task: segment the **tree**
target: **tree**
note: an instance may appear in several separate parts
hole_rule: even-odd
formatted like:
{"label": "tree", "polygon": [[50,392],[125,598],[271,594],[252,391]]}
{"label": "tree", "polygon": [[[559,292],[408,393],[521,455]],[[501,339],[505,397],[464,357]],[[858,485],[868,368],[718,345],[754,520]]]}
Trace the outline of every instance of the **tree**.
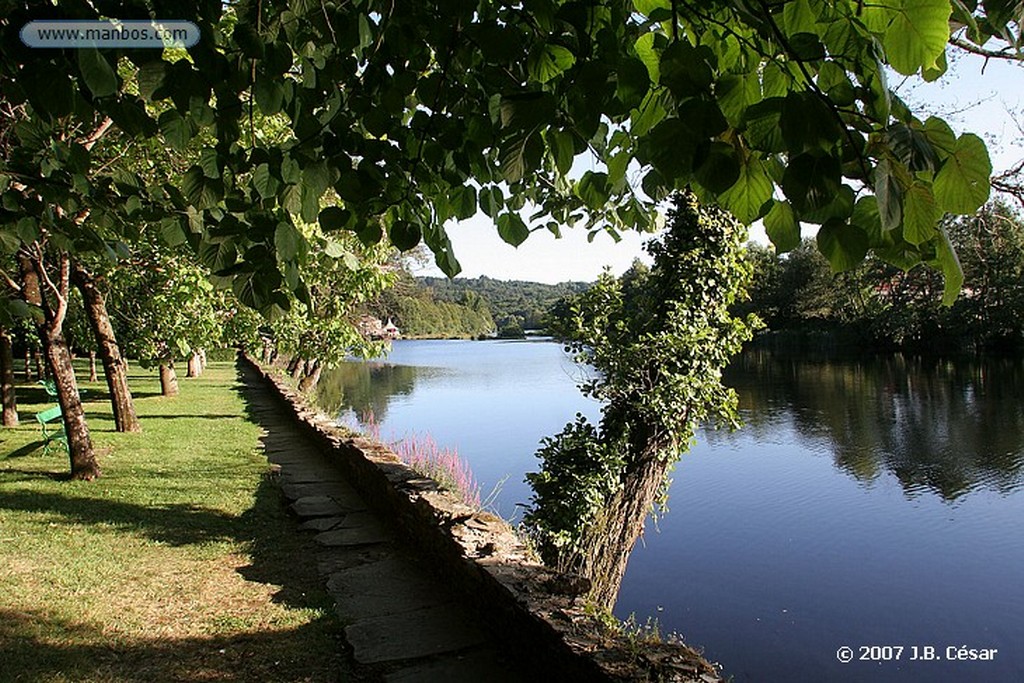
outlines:
{"label": "tree", "polygon": [[117,317],[118,335],[127,351],[145,366],[159,366],[162,394],[170,397],[179,393],[175,365],[176,358],[189,357],[193,349],[211,347],[220,336],[220,302],[208,277],[208,272],[185,255],[169,254],[154,246],[147,246],[140,243],[132,260],[110,273],[111,297]]}
{"label": "tree", "polygon": [[137,432],[141,430],[127,379],[127,365],[122,356],[106,306],[106,300],[92,271],[76,259],[72,264],[71,278],[82,297],[86,316],[100,356],[110,397],[116,432]]}
{"label": "tree", "polygon": [[[817,242],[836,270],[852,267],[870,250],[901,267],[925,261],[946,273],[946,301],[951,302],[961,282],[957,262],[938,220],[943,212],[970,214],[988,198],[990,165],[983,141],[971,134],[957,136],[937,117],[920,122],[887,86],[886,68],[932,80],[944,72],[947,41],[985,52],[993,43],[1020,52],[1020,7],[1004,2],[925,0],[890,5],[800,0],[755,3],[609,0],[595,5],[545,0],[525,5],[452,1],[398,5],[380,0],[358,3],[163,3],[159,10],[196,23],[203,38],[183,56],[180,51],[26,50],[13,38],[30,18],[98,18],[94,5],[4,0],[0,92],[24,117],[2,177],[9,198],[4,233],[15,236],[22,218],[41,217],[54,204],[91,206],[104,230],[125,230],[129,213],[159,221],[167,238],[213,257],[215,272],[253,281],[243,302],[269,314],[286,289],[301,297],[304,287],[282,276],[294,259],[275,248],[276,226],[319,219],[324,230],[351,230],[368,244],[386,237],[402,250],[425,240],[446,274],[460,270],[443,227],[448,220],[485,212],[508,243],[519,244],[536,228],[555,231],[582,222],[589,230],[647,229],[656,223],[655,201],[687,185],[704,200],[717,200],[745,223],[763,217],[780,250],[795,244],[801,222],[820,225]],[[83,142],[103,125],[115,125],[130,136],[160,136],[176,150],[200,134],[217,140],[177,181],[144,185],[116,167],[82,181],[91,159]],[[280,116],[289,133],[287,143],[259,139],[255,115]],[[570,174],[575,159],[586,154],[597,162],[578,178]],[[321,200],[332,187],[340,200],[322,210]],[[146,15],[138,6],[124,6],[124,17]],[[80,135],[54,136],[68,122]],[[36,228],[26,222],[20,229],[28,238]],[[519,212],[536,208],[528,223]]]}
{"label": "tree", "polygon": [[365,246],[355,236],[343,233],[326,235],[317,224],[300,224],[300,230],[295,232],[295,250],[304,252],[301,266],[295,267],[290,276],[302,281],[306,287],[301,296],[290,297],[287,302],[292,315],[278,317],[269,324],[277,352],[291,355],[303,363],[294,365],[304,374],[301,389],[310,389],[316,384],[323,370],[337,365],[350,355],[371,357],[382,353],[383,344],[364,337],[357,324],[366,306],[394,282],[395,276],[390,261],[391,248],[384,244]]}
{"label": "tree", "polygon": [[540,448],[541,471],[526,476],[536,493],[525,520],[547,562],[580,573],[592,582],[590,597],[600,605],[612,607],[630,552],[656,502],[665,497],[668,471],[692,441],[696,427],[709,420],[728,426],[736,426],[735,393],[721,383],[721,370],[751,334],[757,318],[739,319],[729,309],[742,296],[751,272],[741,253],[746,230],[723,210],[700,206],[693,194],[676,197],[666,236],[648,246],[655,265],[649,270],[640,263],[618,280],[605,273],[594,287],[571,302],[571,317],[561,323],[561,333],[579,361],[594,368],[594,377],[582,386],[584,393],[604,402],[601,421],[597,427],[581,416]]}
{"label": "tree", "polygon": [[76,381],[69,348],[63,333],[63,323],[68,311],[70,295],[70,257],[66,251],[53,248],[38,239],[29,246],[22,246],[17,255],[21,278],[20,284],[15,291],[26,304],[35,310],[34,320],[48,366],[52,374],[62,414],[68,446],[72,479],[91,480],[101,475],[93,447]]}
{"label": "tree", "polygon": [[18,418],[13,367],[12,338],[9,329],[4,323],[2,314],[0,314],[0,406],[2,406],[2,418],[0,424],[6,427],[17,426],[19,422]]}

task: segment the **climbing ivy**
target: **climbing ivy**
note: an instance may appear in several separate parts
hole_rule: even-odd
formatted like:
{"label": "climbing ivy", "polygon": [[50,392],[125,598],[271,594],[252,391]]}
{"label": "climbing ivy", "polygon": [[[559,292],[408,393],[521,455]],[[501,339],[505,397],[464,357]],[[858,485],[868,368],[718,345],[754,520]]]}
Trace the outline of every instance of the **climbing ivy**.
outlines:
{"label": "climbing ivy", "polygon": [[[609,581],[601,566],[621,569],[651,507],[663,495],[670,466],[689,447],[697,427],[708,421],[727,426],[737,425],[735,393],[721,383],[721,371],[759,322],[733,316],[729,308],[743,295],[752,270],[741,254],[747,231],[723,210],[700,206],[693,194],[676,197],[665,236],[647,246],[655,264],[649,269],[639,263],[619,279],[605,274],[591,289],[570,301],[569,314],[555,325],[578,362],[592,368],[592,378],[581,385],[584,393],[603,402],[601,421],[596,426],[580,415],[557,436],[546,440],[539,452],[541,471],[526,475],[535,493],[525,521],[547,562],[583,573],[596,583]],[[623,558],[619,568],[608,556]]]}

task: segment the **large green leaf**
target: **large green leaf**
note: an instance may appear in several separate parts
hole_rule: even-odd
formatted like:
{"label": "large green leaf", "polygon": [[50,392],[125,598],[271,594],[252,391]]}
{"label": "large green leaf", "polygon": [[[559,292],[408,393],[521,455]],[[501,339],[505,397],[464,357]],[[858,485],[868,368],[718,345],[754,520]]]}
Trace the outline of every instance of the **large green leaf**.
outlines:
{"label": "large green leaf", "polygon": [[171,109],[162,113],[158,119],[159,126],[164,138],[172,148],[181,151],[185,150],[197,130],[195,126],[190,119],[182,117],[176,110]]}
{"label": "large green leaf", "polygon": [[268,163],[262,163],[257,166],[253,173],[252,179],[253,185],[262,198],[267,199],[276,196],[281,183],[273,176]]}
{"label": "large green leaf", "polygon": [[498,217],[497,224],[499,234],[504,241],[513,246],[517,247],[524,242],[529,235],[529,229],[519,215],[513,212],[503,214]]}
{"label": "large green leaf", "polygon": [[294,260],[298,254],[302,238],[294,226],[290,223],[282,222],[277,225],[274,236],[274,241],[278,256],[281,260],[288,261]]}
{"label": "large green leaf", "polygon": [[650,76],[645,64],[637,58],[625,58],[616,69],[616,96],[628,110],[640,105],[651,86]]}
{"label": "large green leaf", "polygon": [[663,121],[653,128],[648,135],[640,140],[638,156],[641,161],[651,163],[664,178],[671,180],[683,177],[692,172],[693,158],[696,140],[693,130],[684,122],[676,117]]}
{"label": "large green leaf", "polygon": [[318,216],[318,221],[321,228],[324,232],[329,232],[339,230],[345,228],[348,224],[351,218],[351,212],[341,207],[335,206],[329,206],[321,210]]}
{"label": "large green leaf", "polygon": [[608,176],[604,173],[587,171],[576,185],[574,189],[575,194],[582,199],[585,205],[592,210],[601,210],[609,200]]}
{"label": "large green leaf", "polygon": [[819,249],[829,261],[833,272],[840,272],[854,268],[862,262],[868,250],[868,242],[867,235],[856,226],[850,225],[840,220],[830,220],[823,225],[817,236],[817,242]]}
{"label": "large green leaf", "polygon": [[952,306],[959,294],[964,282],[964,274],[960,262],[945,230],[940,227],[939,234],[939,239],[936,246],[936,256],[935,260],[944,277],[944,284],[943,305]]}
{"label": "large green leaf", "polygon": [[455,217],[460,220],[465,220],[475,215],[477,208],[477,195],[474,187],[467,185],[453,188],[449,195],[449,199],[453,209]]}
{"label": "large green leaf", "polygon": [[907,191],[904,198],[904,211],[903,236],[906,241],[917,246],[930,241],[936,236],[936,225],[943,213],[937,205],[929,185],[921,181],[917,181]]}
{"label": "large green leaf", "polygon": [[571,51],[563,46],[545,43],[534,46],[529,55],[527,63],[527,68],[531,78],[542,83],[545,83],[572,67],[575,62],[575,57]]}
{"label": "large green leaf", "polygon": [[841,166],[839,160],[830,155],[821,153],[805,153],[792,158],[784,173],[781,184],[786,196],[797,210],[810,212],[828,205],[841,189]]}
{"label": "large green leaf", "polygon": [[490,218],[496,219],[498,215],[504,206],[504,198],[502,190],[496,186],[490,186],[481,189],[478,196],[480,209]]}
{"label": "large green leaf", "polygon": [[801,241],[800,225],[790,204],[784,201],[776,201],[764,219],[764,225],[768,236],[778,253],[784,253],[792,250],[799,246]]}
{"label": "large green leaf", "polygon": [[217,204],[223,195],[223,183],[218,179],[208,178],[200,166],[196,165],[190,168],[183,177],[181,184],[181,190],[189,204],[199,209],[211,208]]}
{"label": "large green leaf", "polygon": [[116,94],[118,87],[118,81],[117,76],[113,68],[107,60],[96,48],[89,47],[76,50],[80,70],[87,86],[95,97],[104,97]]}
{"label": "large green leaf", "polygon": [[875,179],[875,195],[877,199],[877,206],[882,230],[894,230],[902,224],[903,216],[902,212],[903,194],[899,181],[893,171],[893,163],[884,158],[876,166],[874,173]]}
{"label": "large green leaf", "polygon": [[933,190],[937,204],[942,211],[963,215],[970,215],[987,201],[990,193],[990,178],[992,167],[987,150],[983,141],[974,134],[964,134],[957,140],[951,155],[945,162],[935,178]]}
{"label": "large green leaf", "polygon": [[397,220],[393,222],[388,231],[390,241],[401,251],[407,251],[415,247],[421,241],[421,230],[419,226],[412,222],[407,220]]}
{"label": "large green leaf", "polygon": [[762,208],[771,197],[773,184],[762,161],[756,157],[749,157],[741,166],[739,177],[736,183],[719,197],[720,203],[743,223],[748,225],[760,217]]}
{"label": "large green leaf", "polygon": [[889,63],[897,71],[905,75],[912,75],[922,68],[931,69],[937,67],[939,58],[943,53],[950,34],[949,20],[952,10],[949,0],[900,0],[883,38],[883,43]]}
{"label": "large green leaf", "polygon": [[665,86],[679,99],[701,94],[709,90],[713,79],[711,68],[707,62],[708,51],[706,47],[695,48],[683,38],[672,43],[662,54],[660,61],[660,83]]}
{"label": "large green leaf", "polygon": [[262,113],[268,116],[274,115],[281,111],[284,98],[284,89],[278,81],[262,75],[256,82],[254,89],[254,98],[257,105]]}

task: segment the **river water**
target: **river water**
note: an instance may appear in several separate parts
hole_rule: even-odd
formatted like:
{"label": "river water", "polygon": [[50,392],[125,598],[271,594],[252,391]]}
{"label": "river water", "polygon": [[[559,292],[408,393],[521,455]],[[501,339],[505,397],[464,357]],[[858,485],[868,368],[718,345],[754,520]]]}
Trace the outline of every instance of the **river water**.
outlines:
{"label": "river water", "polygon": [[[746,352],[728,370],[725,380],[738,391],[744,428],[733,433],[705,430],[674,470],[668,512],[652,523],[632,553],[615,614],[656,620],[662,632],[677,632],[737,681],[1024,681],[1024,364],[1019,361],[923,361],[894,356],[855,361],[788,359],[765,352]],[[493,510],[516,521],[531,495],[522,475],[536,468],[534,453],[541,437],[555,433],[579,411],[597,420],[601,406],[580,396],[575,384],[586,375],[552,342],[398,341],[386,361],[347,364],[322,378],[319,400],[349,423],[374,419],[386,439],[429,433],[441,446],[454,447],[469,462]],[[987,648],[992,659],[948,660]],[[848,646],[855,660],[840,662]]]}

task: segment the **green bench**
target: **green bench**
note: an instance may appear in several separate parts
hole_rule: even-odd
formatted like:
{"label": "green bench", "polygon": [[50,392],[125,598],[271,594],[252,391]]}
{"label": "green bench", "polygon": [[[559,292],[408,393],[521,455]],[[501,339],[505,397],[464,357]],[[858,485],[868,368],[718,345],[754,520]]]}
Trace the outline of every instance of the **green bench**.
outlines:
{"label": "green bench", "polygon": [[62,417],[61,406],[57,405],[36,414],[35,418],[41,427],[44,446],[44,455],[47,455],[54,446],[58,444],[66,451],[68,449],[67,438]]}

